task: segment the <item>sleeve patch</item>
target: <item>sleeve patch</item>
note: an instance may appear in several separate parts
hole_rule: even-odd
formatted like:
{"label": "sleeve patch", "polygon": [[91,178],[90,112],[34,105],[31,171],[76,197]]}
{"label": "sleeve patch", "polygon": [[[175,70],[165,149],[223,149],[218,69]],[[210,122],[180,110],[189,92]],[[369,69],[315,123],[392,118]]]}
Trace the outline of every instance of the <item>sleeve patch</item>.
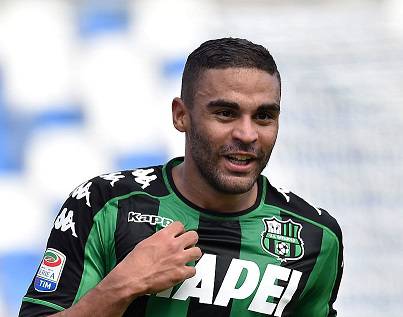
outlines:
{"label": "sleeve patch", "polygon": [[56,290],[64,267],[66,260],[66,256],[58,250],[52,248],[48,248],[45,252],[43,259],[34,280],[34,287],[36,291],[41,292],[52,292]]}

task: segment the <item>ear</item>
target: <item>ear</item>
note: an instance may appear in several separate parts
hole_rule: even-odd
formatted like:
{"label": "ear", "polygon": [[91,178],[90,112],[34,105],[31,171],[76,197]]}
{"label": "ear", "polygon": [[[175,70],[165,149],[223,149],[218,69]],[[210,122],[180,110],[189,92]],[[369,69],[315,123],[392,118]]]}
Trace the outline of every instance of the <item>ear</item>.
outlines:
{"label": "ear", "polygon": [[177,97],[173,99],[172,104],[172,116],[173,124],[176,129],[181,132],[186,132],[188,127],[188,110],[185,104],[181,98]]}

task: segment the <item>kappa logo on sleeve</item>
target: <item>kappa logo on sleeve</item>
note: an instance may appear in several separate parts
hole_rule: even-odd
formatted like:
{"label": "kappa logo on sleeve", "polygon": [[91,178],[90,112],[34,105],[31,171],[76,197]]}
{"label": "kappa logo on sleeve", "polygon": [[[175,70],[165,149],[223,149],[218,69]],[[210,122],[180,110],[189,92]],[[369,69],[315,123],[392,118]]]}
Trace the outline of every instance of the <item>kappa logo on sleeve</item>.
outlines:
{"label": "kappa logo on sleeve", "polygon": [[85,182],[81,184],[76,188],[75,188],[71,194],[70,194],[72,198],[76,198],[78,200],[85,198],[86,200],[86,205],[90,207],[91,207],[90,200],[90,196],[91,192],[89,190],[92,184],[92,182]]}
{"label": "kappa logo on sleeve", "polygon": [[157,179],[157,176],[155,175],[149,175],[149,174],[154,172],[154,169],[152,168],[148,169],[137,169],[132,172],[132,175],[135,176],[135,180],[138,184],[142,185],[141,188],[144,189],[149,186],[151,182]]}
{"label": "kappa logo on sleeve", "polygon": [[34,280],[34,287],[36,291],[41,292],[52,292],[56,290],[64,267],[66,260],[66,256],[58,250],[52,248],[48,248],[45,252],[43,259]]}
{"label": "kappa logo on sleeve", "polygon": [[125,178],[125,176],[120,173],[122,172],[115,172],[117,173],[112,173],[100,175],[99,177],[107,181],[110,181],[110,185],[113,187],[115,186],[113,185],[121,179]]}
{"label": "kappa logo on sleeve", "polygon": [[73,220],[74,212],[73,210],[69,210],[66,208],[64,208],[56,219],[54,223],[54,227],[56,230],[60,230],[59,229],[63,232],[64,232],[70,229],[73,236],[77,238],[78,237],[75,230],[75,223]]}

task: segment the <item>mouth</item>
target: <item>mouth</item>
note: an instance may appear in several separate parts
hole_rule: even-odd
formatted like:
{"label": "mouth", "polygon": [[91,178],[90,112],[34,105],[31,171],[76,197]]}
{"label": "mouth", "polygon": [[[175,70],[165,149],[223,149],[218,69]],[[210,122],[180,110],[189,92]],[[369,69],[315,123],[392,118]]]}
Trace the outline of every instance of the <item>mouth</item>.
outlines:
{"label": "mouth", "polygon": [[233,164],[236,165],[241,166],[245,166],[249,164],[254,160],[256,159],[256,156],[251,154],[227,154],[229,155],[225,155],[225,158]]}

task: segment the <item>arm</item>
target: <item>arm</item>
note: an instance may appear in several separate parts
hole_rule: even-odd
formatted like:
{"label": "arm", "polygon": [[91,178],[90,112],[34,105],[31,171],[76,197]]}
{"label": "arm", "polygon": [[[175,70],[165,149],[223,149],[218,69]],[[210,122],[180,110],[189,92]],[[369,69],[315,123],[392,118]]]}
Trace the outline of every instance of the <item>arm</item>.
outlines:
{"label": "arm", "polygon": [[197,241],[197,233],[193,231],[185,232],[182,223],[175,222],[139,243],[127,256],[122,262],[118,265],[92,290],[77,303],[65,311],[52,315],[56,317],[68,316],[80,317],[96,315],[109,316],[122,316],[128,306],[137,296],[159,292],[172,286],[194,275],[195,267],[185,266],[188,262],[193,261],[201,257],[201,252],[199,248],[194,246]]}

